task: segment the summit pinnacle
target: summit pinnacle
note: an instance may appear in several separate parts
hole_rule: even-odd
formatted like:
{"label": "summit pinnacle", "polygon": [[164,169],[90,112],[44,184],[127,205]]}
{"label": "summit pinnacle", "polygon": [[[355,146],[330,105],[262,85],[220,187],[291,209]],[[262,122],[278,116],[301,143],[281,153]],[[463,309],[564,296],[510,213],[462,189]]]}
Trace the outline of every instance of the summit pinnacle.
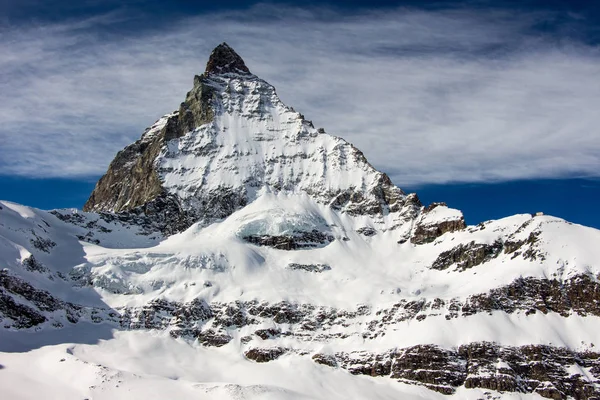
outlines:
{"label": "summit pinnacle", "polygon": [[227,43],[224,42],[217,46],[212,52],[206,67],[205,74],[239,73],[250,73],[243,60]]}

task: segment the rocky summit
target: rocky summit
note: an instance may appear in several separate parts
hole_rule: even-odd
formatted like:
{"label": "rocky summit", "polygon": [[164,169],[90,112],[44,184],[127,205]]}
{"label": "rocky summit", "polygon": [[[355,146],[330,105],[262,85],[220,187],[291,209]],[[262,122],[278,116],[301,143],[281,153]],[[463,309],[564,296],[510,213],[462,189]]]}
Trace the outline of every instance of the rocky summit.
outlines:
{"label": "rocky summit", "polygon": [[340,137],[330,135],[280,100],[273,86],[250,72],[243,59],[226,42],[216,47],[177,110],[164,115],[142,133],[141,138],[118,153],[81,210],[67,209],[44,211],[9,202],[0,202],[0,385],[9,398],[34,398],[41,389],[65,399],[146,398],[149,393],[160,398],[229,399],[345,399],[350,398],[459,399],[600,399],[600,271],[600,231],[550,216],[521,214],[466,227],[462,213],[441,202],[423,206],[416,194],[407,194],[368,162],[362,152]]}

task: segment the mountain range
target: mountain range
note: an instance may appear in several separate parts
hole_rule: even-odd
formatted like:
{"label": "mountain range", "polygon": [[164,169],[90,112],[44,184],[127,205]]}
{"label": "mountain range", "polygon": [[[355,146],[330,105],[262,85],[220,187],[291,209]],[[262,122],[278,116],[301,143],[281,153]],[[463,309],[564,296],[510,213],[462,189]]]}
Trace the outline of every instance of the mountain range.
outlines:
{"label": "mountain range", "polygon": [[0,388],[11,399],[191,398],[196,399],[494,399],[505,398],[600,399],[600,257],[600,231],[546,215],[523,214],[466,226],[462,213],[441,203],[422,204],[417,194],[402,192],[385,173],[376,170],[353,144],[329,134],[279,99],[275,87],[251,73],[242,58],[225,42],[213,49],[203,74],[194,77],[193,85],[176,111],[169,112],[144,131],[141,138],[118,153],[81,210],[67,209],[45,211],[5,201],[0,202]]}

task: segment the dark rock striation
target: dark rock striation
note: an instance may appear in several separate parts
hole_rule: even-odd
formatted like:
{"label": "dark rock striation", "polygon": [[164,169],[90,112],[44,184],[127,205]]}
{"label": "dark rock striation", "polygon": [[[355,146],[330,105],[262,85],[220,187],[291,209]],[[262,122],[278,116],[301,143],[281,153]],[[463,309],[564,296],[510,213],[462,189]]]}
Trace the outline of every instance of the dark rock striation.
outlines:
{"label": "dark rock striation", "polygon": [[279,347],[272,348],[254,348],[245,352],[245,357],[256,362],[262,363],[272,361],[278,358],[287,352],[287,349]]}
{"label": "dark rock striation", "polygon": [[434,203],[429,206],[422,209],[421,218],[416,222],[413,233],[410,239],[411,243],[418,245],[430,243],[447,232],[455,232],[466,228],[465,220],[462,216],[451,219],[443,219],[439,221],[427,221],[426,216],[437,207],[446,207],[445,203]]}
{"label": "dark rock striation", "polygon": [[283,250],[293,250],[311,248],[321,247],[330,243],[335,239],[332,235],[314,230],[310,232],[295,232],[291,234],[278,236],[268,235],[252,235],[244,236],[243,239],[247,242],[261,246],[266,246]]}
{"label": "dark rock striation", "polygon": [[307,264],[292,263],[288,264],[287,269],[293,270],[297,270],[309,272],[320,273],[331,270],[330,266],[326,264]]}
{"label": "dark rock striation", "polygon": [[[565,399],[570,398],[590,400],[600,397],[600,353],[585,351],[572,351],[566,348],[542,345],[531,345],[516,347],[500,345],[488,342],[475,342],[448,349],[433,345],[418,345],[402,349],[397,349],[381,354],[360,352],[325,355],[321,354],[313,356],[315,362],[334,367],[338,365],[352,373],[374,376],[386,376],[404,383],[417,384],[444,394],[453,394],[458,387],[487,389],[504,392],[535,393],[543,397],[553,399]],[[589,371],[590,378],[583,373],[570,372],[574,370]]]}
{"label": "dark rock striation", "polygon": [[54,327],[61,327],[66,323],[76,323],[82,320],[97,322],[107,321],[113,323],[119,321],[119,317],[115,310],[83,306],[59,299],[47,291],[38,289],[21,278],[10,275],[7,271],[1,270],[0,275],[0,321],[4,328],[12,328],[19,329],[36,328],[47,322],[51,322]]}
{"label": "dark rock striation", "polygon": [[[287,302],[270,303],[254,301],[209,304],[199,298],[185,304],[157,299],[140,308],[102,309],[92,309],[57,299],[48,292],[37,289],[23,280],[0,271],[0,293],[3,297],[0,318],[12,318],[23,314],[30,322],[12,324],[17,328],[38,326],[48,321],[49,312],[59,311],[69,321],[75,323],[82,317],[97,314],[97,318],[118,322],[123,329],[168,329],[173,337],[198,338],[202,330],[211,329],[220,332],[263,323],[290,324],[294,327],[285,334],[301,338],[319,336],[324,339],[337,336],[328,332],[333,326],[353,327],[353,332],[361,332],[363,339],[372,339],[385,334],[387,326],[411,320],[421,321],[427,318],[443,317],[449,319],[496,311],[501,311],[508,314],[523,313],[527,315],[539,312],[545,314],[552,312],[565,317],[575,314],[582,316],[600,316],[600,283],[596,277],[583,274],[562,281],[555,279],[519,278],[507,285],[492,289],[488,292],[469,296],[465,299],[456,298],[449,300],[423,298],[409,301],[404,299],[390,307],[372,311],[368,306],[360,306],[354,311],[312,305]],[[281,333],[281,328],[271,328],[276,331]]]}
{"label": "dark rock striation", "polygon": [[434,262],[431,267],[432,269],[441,270],[448,269],[451,265],[456,264],[456,270],[464,270],[478,265],[497,257],[503,249],[503,243],[498,240],[492,244],[476,243],[473,241],[468,244],[461,244],[450,250],[442,252]]}

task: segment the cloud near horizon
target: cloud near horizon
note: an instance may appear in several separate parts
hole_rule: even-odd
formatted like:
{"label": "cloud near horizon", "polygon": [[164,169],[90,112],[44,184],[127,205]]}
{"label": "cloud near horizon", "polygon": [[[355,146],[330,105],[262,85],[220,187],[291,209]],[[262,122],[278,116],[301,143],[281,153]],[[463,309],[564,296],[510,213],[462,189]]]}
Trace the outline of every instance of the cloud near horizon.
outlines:
{"label": "cloud near horizon", "polygon": [[[121,11],[70,23],[1,27],[0,51],[0,175],[81,178],[102,175],[117,151],[135,140],[160,116],[177,108],[191,86],[193,75],[201,73],[212,47],[226,40],[245,60],[251,71],[275,86],[282,100],[331,134],[341,136],[360,148],[375,167],[388,173],[398,186],[453,182],[480,182],[573,176],[600,176],[600,137],[596,131],[600,123],[600,53],[597,48],[567,37],[559,31],[543,32],[534,28],[554,17],[550,12],[511,13],[505,10],[450,9],[427,11],[404,8],[359,14],[316,8],[308,10],[262,5],[243,12],[230,11],[194,16],[153,27],[122,33],[112,27],[127,23],[129,16]],[[573,27],[582,22],[579,15],[571,16]]]}

